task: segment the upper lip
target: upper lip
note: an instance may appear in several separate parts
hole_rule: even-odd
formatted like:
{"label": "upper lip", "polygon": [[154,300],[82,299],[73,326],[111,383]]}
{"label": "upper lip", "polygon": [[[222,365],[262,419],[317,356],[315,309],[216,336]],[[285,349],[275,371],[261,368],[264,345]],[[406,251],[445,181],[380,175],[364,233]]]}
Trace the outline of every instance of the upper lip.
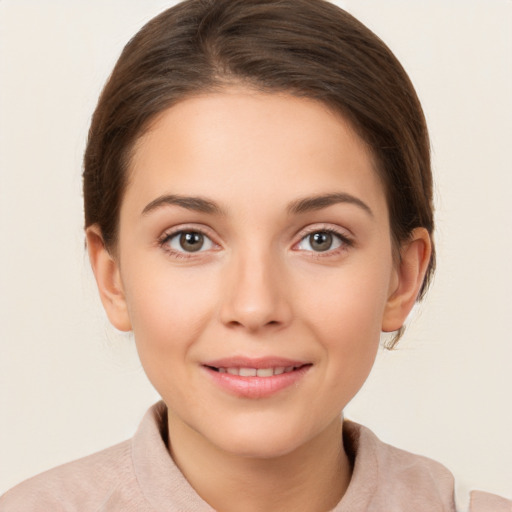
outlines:
{"label": "upper lip", "polygon": [[205,366],[216,368],[253,368],[257,369],[285,367],[300,367],[311,363],[308,361],[291,359],[274,356],[268,357],[253,358],[236,356],[207,361],[202,363]]}

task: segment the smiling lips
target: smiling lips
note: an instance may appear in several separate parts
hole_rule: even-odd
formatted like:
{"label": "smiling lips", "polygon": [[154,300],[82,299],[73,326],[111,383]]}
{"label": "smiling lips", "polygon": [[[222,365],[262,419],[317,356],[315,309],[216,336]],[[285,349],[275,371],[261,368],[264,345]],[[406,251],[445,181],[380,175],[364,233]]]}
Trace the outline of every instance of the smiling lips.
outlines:
{"label": "smiling lips", "polygon": [[269,397],[290,386],[300,382],[313,365],[308,363],[278,359],[270,360],[248,360],[232,359],[230,360],[221,360],[205,364],[203,366],[214,383],[227,392],[241,398],[264,398]]}
{"label": "smiling lips", "polygon": [[267,368],[231,367],[226,368],[224,367],[214,368],[220,373],[227,373],[231,375],[238,375],[242,377],[270,377],[274,375],[280,375],[284,373],[289,373],[301,367],[289,366],[285,367],[281,366],[282,367],[273,367]]}

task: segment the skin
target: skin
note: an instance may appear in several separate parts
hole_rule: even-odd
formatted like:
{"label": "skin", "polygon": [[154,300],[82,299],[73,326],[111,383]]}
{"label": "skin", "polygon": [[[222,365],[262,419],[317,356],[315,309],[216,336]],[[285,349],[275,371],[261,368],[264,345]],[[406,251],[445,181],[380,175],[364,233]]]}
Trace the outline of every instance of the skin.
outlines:
{"label": "skin", "polygon": [[[342,410],[364,383],[375,359],[381,332],[399,329],[414,303],[431,253],[428,232],[418,227],[400,250],[400,262],[394,258],[384,188],[375,171],[371,154],[347,122],[318,102],[282,94],[265,94],[247,89],[229,88],[222,92],[192,97],[163,112],[137,143],[130,169],[130,177],[120,214],[119,240],[115,251],[106,251],[97,225],[87,230],[89,253],[103,303],[112,324],[123,331],[133,330],[142,366],[168,407],[172,457],[198,493],[217,510],[327,510],[335,506],[349,485],[351,469],[341,441]],[[238,397],[217,386],[203,365],[206,361],[235,356],[288,358],[309,363],[307,370],[295,384],[264,398]],[[179,230],[205,233],[205,242],[200,251],[187,252],[180,243]],[[334,193],[341,194],[332,204],[292,211],[300,200]],[[190,201],[171,205],[177,196],[202,198],[216,204],[216,211],[198,211]],[[310,234],[335,230],[329,250],[317,251]],[[161,197],[172,194],[172,202]]]}

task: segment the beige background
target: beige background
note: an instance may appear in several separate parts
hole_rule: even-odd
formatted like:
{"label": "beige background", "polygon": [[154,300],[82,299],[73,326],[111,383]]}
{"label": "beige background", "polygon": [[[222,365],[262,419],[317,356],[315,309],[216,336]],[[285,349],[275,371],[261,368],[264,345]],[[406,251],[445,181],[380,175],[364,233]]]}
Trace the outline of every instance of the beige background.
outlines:
{"label": "beige background", "polygon": [[[122,47],[141,25],[173,2],[160,0],[44,0],[0,0],[0,493],[30,475],[130,437],[146,408],[157,399],[138,363],[131,339],[109,328],[99,305],[84,250],[81,228],[81,160],[88,123],[99,92]],[[457,475],[460,491],[477,487],[512,497],[512,343],[509,325],[512,315],[512,2],[508,0],[447,0],[415,1],[350,0],[337,2],[362,20],[388,43],[408,70],[422,100],[431,129],[436,180],[439,268],[433,288],[411,323],[408,334],[395,353],[382,353],[366,386],[347,410],[346,416],[368,424],[385,441],[442,461]]]}

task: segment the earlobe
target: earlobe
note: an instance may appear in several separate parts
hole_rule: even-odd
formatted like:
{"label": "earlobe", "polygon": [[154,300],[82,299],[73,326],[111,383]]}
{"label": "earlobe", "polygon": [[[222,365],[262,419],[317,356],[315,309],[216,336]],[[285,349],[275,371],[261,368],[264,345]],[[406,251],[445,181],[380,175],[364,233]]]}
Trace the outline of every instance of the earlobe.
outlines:
{"label": "earlobe", "polygon": [[400,250],[401,259],[397,266],[395,282],[388,298],[383,318],[382,327],[382,331],[387,332],[392,332],[396,331],[402,327],[418,296],[430,259],[432,249],[430,236],[428,232],[425,228],[415,228],[411,234],[411,238],[403,244]]}
{"label": "earlobe", "polygon": [[132,329],[128,313],[126,301],[119,270],[119,266],[117,262],[107,249],[104,244],[100,229],[96,224],[86,229],[87,247],[90,261],[95,277],[98,289],[103,306],[112,325],[122,331],[129,331]]}

